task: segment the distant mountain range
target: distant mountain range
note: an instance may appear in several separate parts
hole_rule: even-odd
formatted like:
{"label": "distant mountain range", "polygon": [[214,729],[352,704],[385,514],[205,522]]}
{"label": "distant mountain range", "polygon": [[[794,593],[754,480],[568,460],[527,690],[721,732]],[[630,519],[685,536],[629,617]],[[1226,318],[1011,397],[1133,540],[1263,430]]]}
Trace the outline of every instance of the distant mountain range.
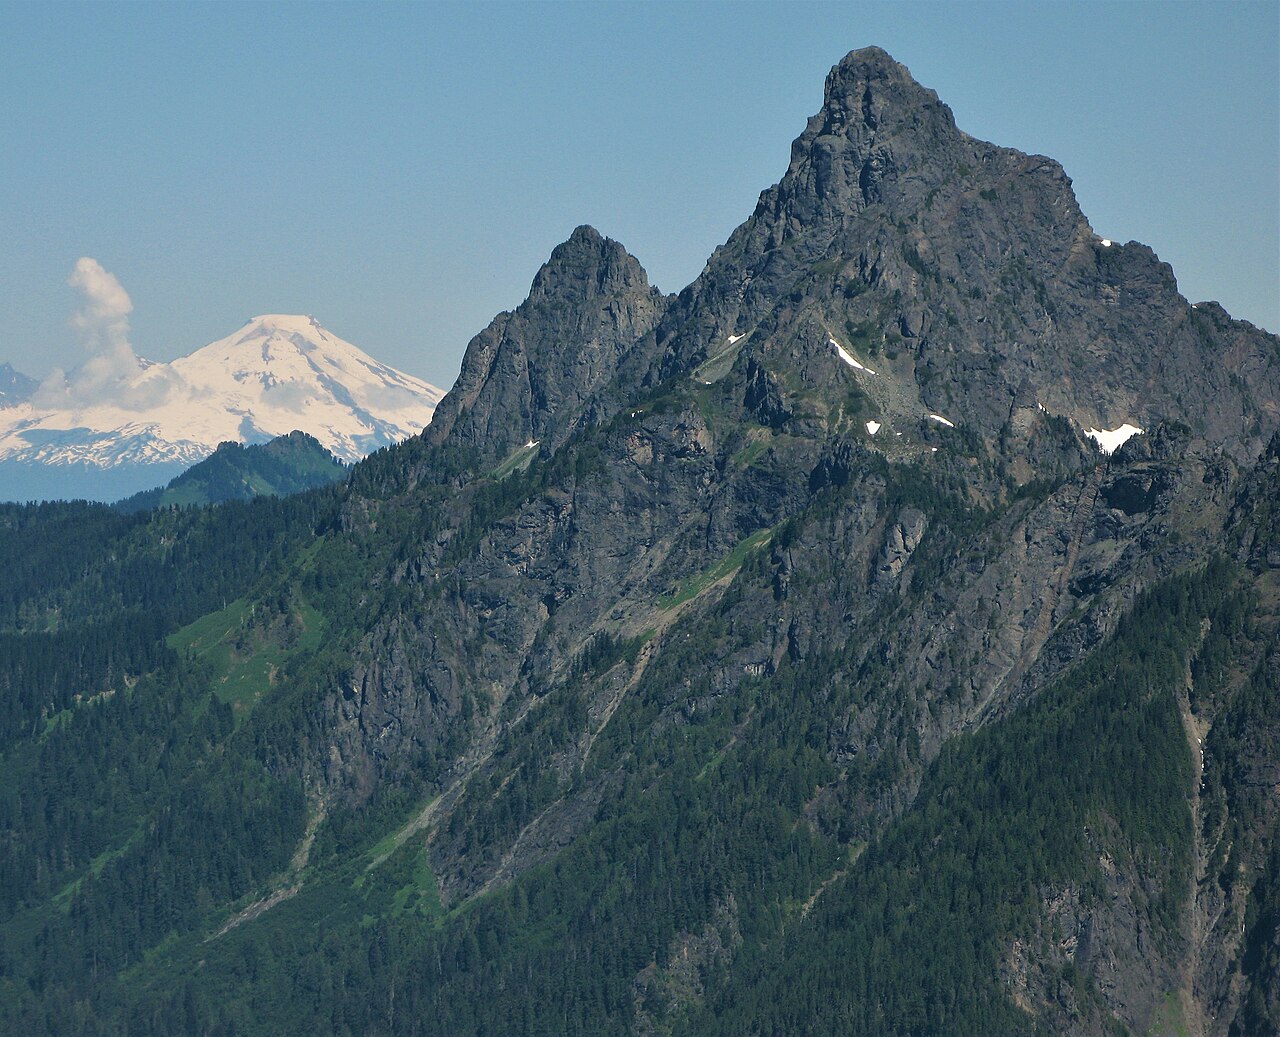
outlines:
{"label": "distant mountain range", "polygon": [[0,364],[0,409],[13,407],[27,399],[34,391],[38,384],[35,380],[13,368],[10,364]]}
{"label": "distant mountain range", "polygon": [[140,362],[137,373],[111,381],[90,394],[41,385],[7,367],[0,370],[0,406],[11,397],[14,402],[0,409],[0,500],[72,497],[112,500],[167,483],[184,469],[210,456],[222,442],[262,443],[296,430],[305,431],[339,460],[349,463],[421,431],[430,421],[443,390],[379,362],[306,316],[265,315],[252,318],[239,331],[169,363]]}

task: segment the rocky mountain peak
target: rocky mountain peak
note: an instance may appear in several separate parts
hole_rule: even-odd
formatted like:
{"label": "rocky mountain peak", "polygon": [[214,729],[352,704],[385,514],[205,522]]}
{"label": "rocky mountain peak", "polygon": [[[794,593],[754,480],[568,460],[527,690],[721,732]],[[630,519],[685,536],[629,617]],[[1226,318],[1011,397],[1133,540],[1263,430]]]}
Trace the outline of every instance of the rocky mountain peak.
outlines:
{"label": "rocky mountain peak", "polygon": [[530,291],[529,300],[531,304],[546,300],[558,303],[573,301],[582,302],[593,297],[615,294],[639,287],[646,292],[649,288],[646,274],[639,262],[619,243],[603,236],[590,225],[577,227],[567,240],[555,248],[535,277]]}
{"label": "rocky mountain peak", "polygon": [[851,52],[830,70],[825,82],[823,107],[817,118],[824,120],[824,129],[831,133],[885,134],[914,127],[930,129],[935,136],[956,132],[954,119],[949,108],[939,100],[936,93],[915,81],[907,68],[878,47],[869,47]]}
{"label": "rocky mountain peak", "polygon": [[[974,174],[990,179],[1025,157],[976,141],[957,129],[951,110],[880,47],[868,47],[848,53],[826,76],[823,104],[792,144],[788,166],[780,181],[762,192],[753,213],[711,258],[701,277],[688,288],[658,336],[668,351],[663,361],[669,371],[700,362],[734,331],[760,325],[786,295],[798,289],[797,276],[817,263],[856,263],[858,279],[901,288],[910,270],[901,260],[903,243],[897,227],[924,211],[948,224],[957,214],[946,202],[987,186],[974,180]],[[1040,163],[1054,173],[1053,203],[1068,221],[1079,214],[1062,169],[1047,159]],[[691,333],[689,315],[701,313],[696,331]],[[991,245],[997,253],[1008,251],[1007,239]],[[949,233],[944,226],[935,229],[939,238]]]}
{"label": "rocky mountain peak", "polygon": [[[759,366],[789,392],[766,408],[770,425],[784,412],[849,422],[847,396],[853,392],[877,428],[896,424],[895,432],[937,413],[1017,452],[1050,415],[1064,418],[1081,433],[1182,421],[1198,435],[1246,458],[1260,453],[1277,422],[1280,372],[1274,340],[1208,304],[1193,308],[1179,295],[1172,269],[1140,242],[1119,243],[1094,231],[1081,211],[1063,166],[1049,158],[981,141],[958,129],[950,109],[882,49],[868,48],[847,54],[826,78],[824,103],[792,145],[788,168],[673,307],[657,333],[666,373],[702,371],[704,380],[737,364],[743,392],[759,417]],[[876,449],[896,449],[896,440],[867,431]]]}
{"label": "rocky mountain peak", "polygon": [[528,298],[513,312],[503,313],[469,343],[456,384],[440,405],[427,435],[429,441],[478,449],[485,458],[504,460],[513,450],[529,450],[563,441],[595,393],[614,378],[633,347],[652,330],[668,303],[649,283],[643,267],[622,245],[584,224],[554,250],[534,278]]}
{"label": "rocky mountain peak", "polygon": [[809,120],[804,133],[793,144],[790,166],[779,193],[792,219],[812,219],[822,209],[834,208],[846,214],[856,213],[877,202],[892,200],[897,193],[893,184],[908,170],[918,179],[921,167],[934,167],[955,161],[952,149],[964,140],[948,107],[939,100],[935,92],[916,83],[907,69],[881,49],[872,47],[851,52],[831,70],[826,79],[823,108]]}

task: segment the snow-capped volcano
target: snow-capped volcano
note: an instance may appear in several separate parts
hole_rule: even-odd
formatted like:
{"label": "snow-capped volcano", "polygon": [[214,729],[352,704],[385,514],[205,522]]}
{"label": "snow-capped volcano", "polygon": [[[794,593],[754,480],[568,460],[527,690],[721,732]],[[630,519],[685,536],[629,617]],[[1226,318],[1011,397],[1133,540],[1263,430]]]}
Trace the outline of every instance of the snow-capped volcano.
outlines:
{"label": "snow-capped volcano", "polygon": [[0,462],[15,462],[28,466],[67,466],[103,470],[135,465],[191,465],[210,455],[221,442],[260,443],[298,429],[309,433],[338,458],[350,462],[421,431],[428,424],[444,390],[389,367],[326,330],[312,316],[272,315],[255,316],[236,332],[168,364],[138,360],[136,367],[85,390],[73,374],[48,379],[25,401],[0,411]]}
{"label": "snow-capped volcano", "polygon": [[[423,430],[445,391],[381,363],[322,327],[312,316],[267,315],[254,318],[238,331],[168,365],[187,384],[218,399],[218,418],[210,411],[208,431],[201,430],[200,440],[215,449],[217,442],[234,439],[244,442],[263,441],[296,429],[308,432],[339,459],[350,462]],[[189,418],[177,428],[193,429]]]}

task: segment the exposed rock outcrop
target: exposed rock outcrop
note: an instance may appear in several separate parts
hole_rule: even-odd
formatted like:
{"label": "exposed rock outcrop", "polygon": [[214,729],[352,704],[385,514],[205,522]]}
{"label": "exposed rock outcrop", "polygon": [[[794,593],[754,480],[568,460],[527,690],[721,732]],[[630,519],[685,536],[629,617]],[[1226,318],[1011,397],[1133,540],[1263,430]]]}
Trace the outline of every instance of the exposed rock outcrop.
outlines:
{"label": "exposed rock outcrop", "polygon": [[667,300],[649,284],[642,266],[619,243],[601,236],[593,227],[581,226],[557,248],[537,274],[527,299],[515,311],[501,314],[468,345],[457,382],[442,401],[426,434],[428,442],[472,449],[485,458],[502,460],[513,450],[534,442],[551,452],[571,434],[596,393],[634,361],[628,356],[664,312]]}

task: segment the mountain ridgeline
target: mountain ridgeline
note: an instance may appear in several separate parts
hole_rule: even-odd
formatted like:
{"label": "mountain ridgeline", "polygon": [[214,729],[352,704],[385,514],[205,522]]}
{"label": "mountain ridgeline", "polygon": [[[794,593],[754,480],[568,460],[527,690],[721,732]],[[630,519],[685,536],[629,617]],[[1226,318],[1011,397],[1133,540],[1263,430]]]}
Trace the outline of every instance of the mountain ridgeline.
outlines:
{"label": "mountain ridgeline", "polygon": [[523,303],[469,343],[458,381],[423,434],[359,462],[346,481],[290,496],[130,514],[83,503],[0,508],[0,825],[0,1025],[9,1033],[693,1035],[1269,1035],[1280,1028],[1280,339],[1179,294],[1171,271],[1144,245],[1104,240],[1085,221],[1059,164],[972,139],[902,65],[871,47],[837,64],[783,176],[682,293],[663,297],[622,246],[583,226],[553,252]]}
{"label": "mountain ridgeline", "polygon": [[257,496],[286,496],[339,481],[347,476],[348,469],[312,437],[300,430],[262,444],[246,446],[233,442],[222,443],[210,457],[188,469],[165,486],[137,494],[115,504],[117,511],[132,512],[163,506],[197,506],[232,500],[247,500]]}

